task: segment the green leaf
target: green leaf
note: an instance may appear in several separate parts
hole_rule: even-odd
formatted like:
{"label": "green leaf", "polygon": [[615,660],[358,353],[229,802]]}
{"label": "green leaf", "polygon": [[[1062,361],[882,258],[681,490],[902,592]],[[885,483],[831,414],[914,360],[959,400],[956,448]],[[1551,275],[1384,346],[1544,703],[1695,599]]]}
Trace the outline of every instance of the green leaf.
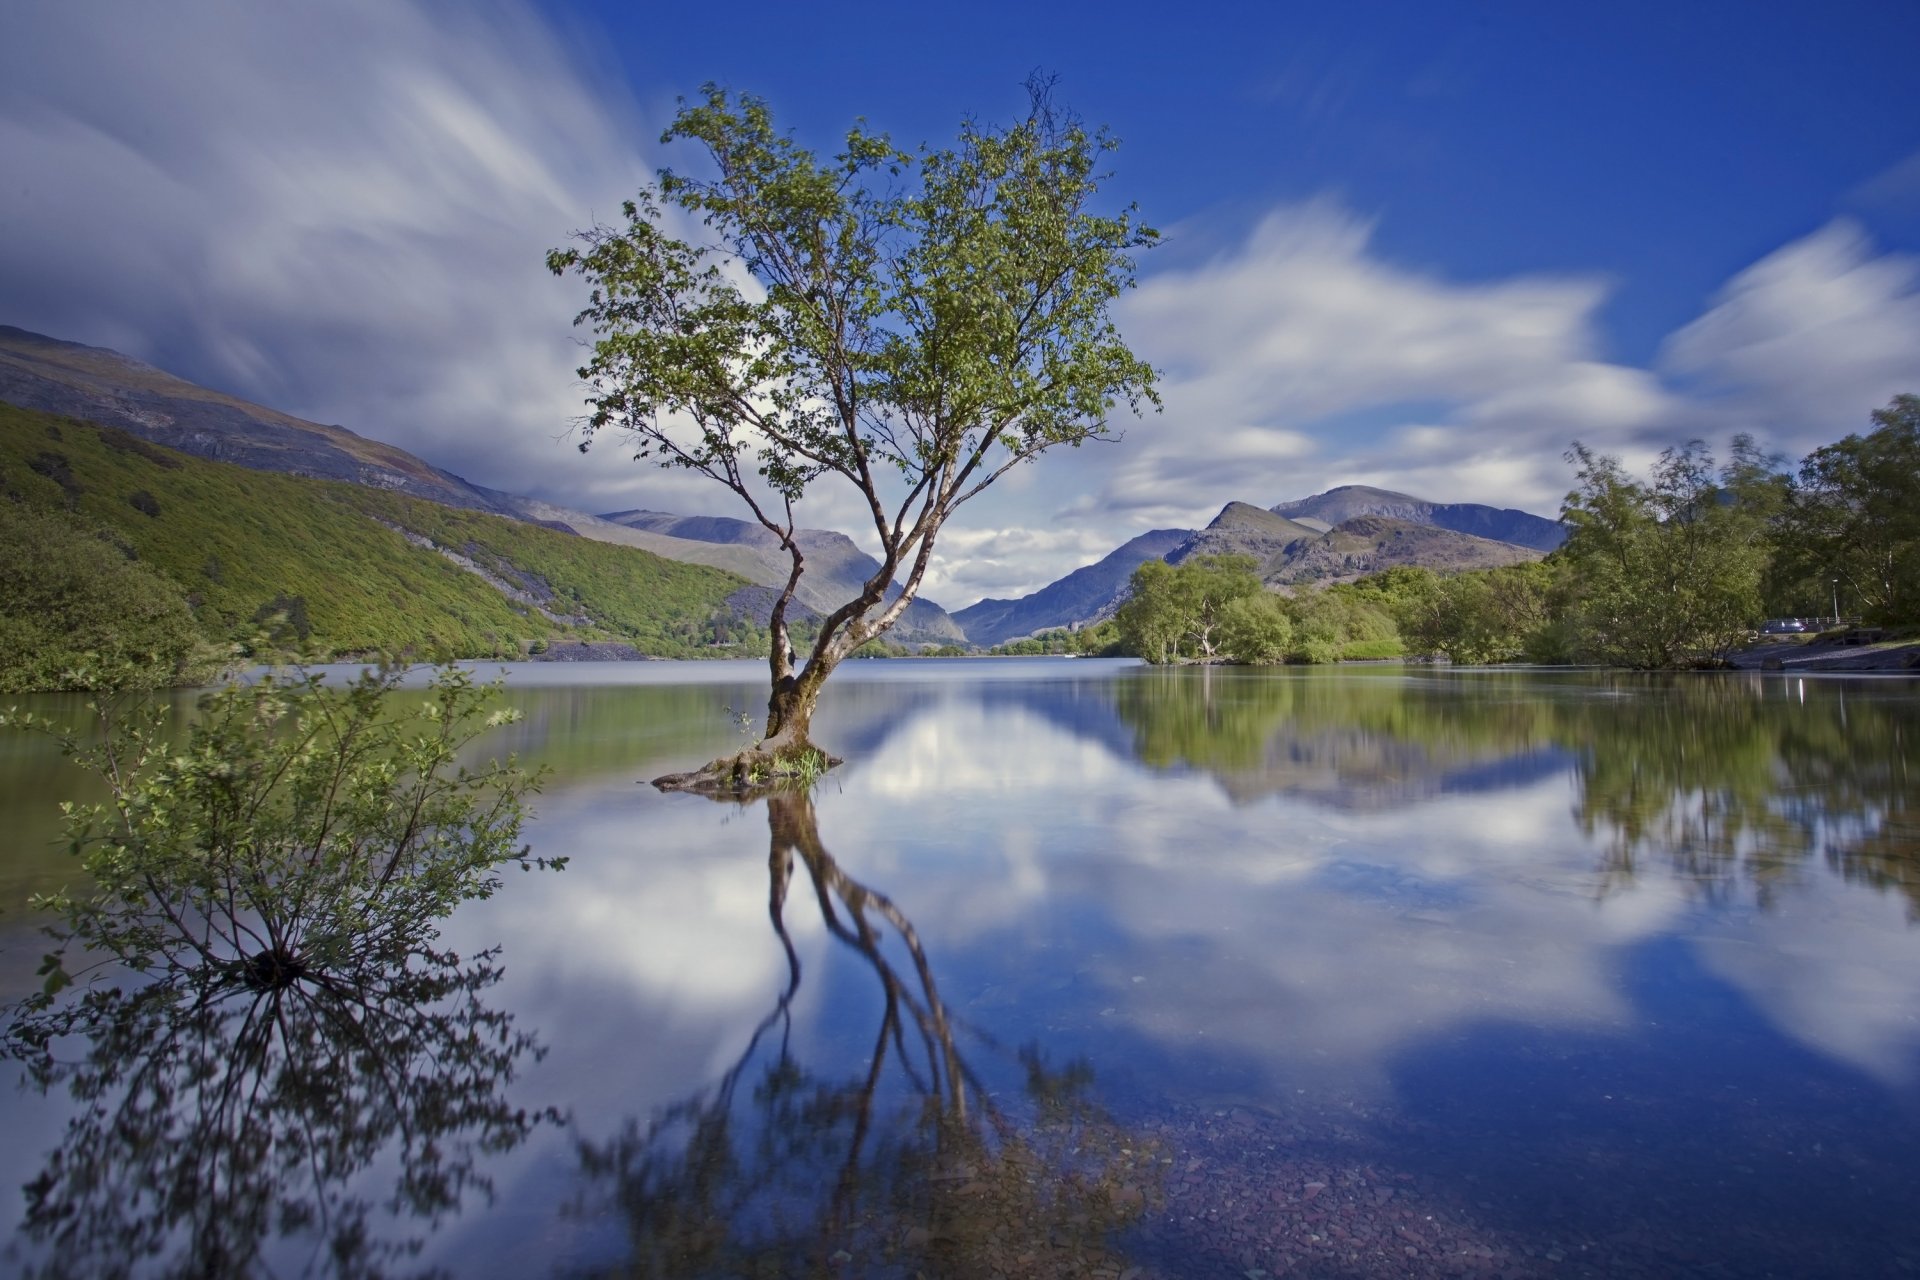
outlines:
{"label": "green leaf", "polygon": [[35,976],[44,978],[42,990],[44,995],[50,998],[72,984],[72,978],[64,968],[62,951],[45,954]]}

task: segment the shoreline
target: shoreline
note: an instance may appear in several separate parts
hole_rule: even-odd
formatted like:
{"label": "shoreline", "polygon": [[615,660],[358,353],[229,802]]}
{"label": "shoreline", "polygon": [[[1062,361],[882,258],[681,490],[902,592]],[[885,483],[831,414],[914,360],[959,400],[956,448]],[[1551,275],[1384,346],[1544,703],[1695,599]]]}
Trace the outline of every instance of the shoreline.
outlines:
{"label": "shoreline", "polygon": [[1766,671],[1774,670],[1812,672],[1911,673],[1920,676],[1920,642],[1848,645],[1832,642],[1810,642],[1788,641],[1754,645],[1730,655],[1729,661],[1736,669]]}

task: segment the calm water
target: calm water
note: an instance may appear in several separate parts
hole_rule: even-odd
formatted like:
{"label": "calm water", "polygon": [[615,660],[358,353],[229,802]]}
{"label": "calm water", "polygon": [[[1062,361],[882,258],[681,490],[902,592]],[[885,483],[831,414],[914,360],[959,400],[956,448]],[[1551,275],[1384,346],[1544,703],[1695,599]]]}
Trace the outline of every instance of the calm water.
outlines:
{"label": "calm water", "polygon": [[[2,1063],[0,1178],[21,1187],[52,1173],[91,1246],[54,1262],[91,1275],[140,1240],[159,1275],[260,1249],[260,1270],[324,1274],[340,1238],[375,1241],[366,1271],[467,1275],[1868,1276],[1920,1274],[1920,685],[1904,680],[1629,676],[1399,669],[1155,671],[1116,662],[852,662],[830,685],[815,736],[847,761],[807,800],[734,805],[660,794],[635,780],[694,766],[738,741],[723,708],[760,706],[757,663],[516,668],[508,696],[526,719],[487,742],[554,770],[527,833],[535,852],[572,858],[563,873],[508,873],[504,891],[449,921],[443,940],[466,957],[497,946],[497,972],[449,990],[384,989],[277,1011],[277,1040],[240,1010],[70,1051],[119,1055],[85,1108]],[[40,950],[23,899],[62,879],[53,802],[74,783],[29,742],[0,738],[0,985],[9,999],[29,988]],[[11,1194],[0,1199],[5,1271],[49,1261]]]}

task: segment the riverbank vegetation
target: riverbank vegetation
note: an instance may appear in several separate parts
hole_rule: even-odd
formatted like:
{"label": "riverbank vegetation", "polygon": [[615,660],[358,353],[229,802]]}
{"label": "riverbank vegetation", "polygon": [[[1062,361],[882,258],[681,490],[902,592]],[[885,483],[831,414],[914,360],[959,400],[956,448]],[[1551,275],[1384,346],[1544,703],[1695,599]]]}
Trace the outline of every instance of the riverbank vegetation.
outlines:
{"label": "riverbank vegetation", "polygon": [[1567,456],[1576,478],[1560,514],[1571,530],[1565,545],[1540,562],[1449,574],[1405,566],[1350,584],[1285,596],[1264,589],[1250,557],[1198,556],[1175,566],[1151,560],[1134,573],[1132,596],[1116,616],[1123,649],[1151,661],[1324,662],[1343,658],[1442,655],[1462,664],[1524,660],[1659,669],[1720,665],[1769,616],[1819,617],[1886,628],[1920,625],[1920,397],[1905,394],[1872,415],[1874,429],[1813,451],[1794,472],[1740,435],[1721,464],[1700,440],[1665,451],[1644,478],[1576,441]]}

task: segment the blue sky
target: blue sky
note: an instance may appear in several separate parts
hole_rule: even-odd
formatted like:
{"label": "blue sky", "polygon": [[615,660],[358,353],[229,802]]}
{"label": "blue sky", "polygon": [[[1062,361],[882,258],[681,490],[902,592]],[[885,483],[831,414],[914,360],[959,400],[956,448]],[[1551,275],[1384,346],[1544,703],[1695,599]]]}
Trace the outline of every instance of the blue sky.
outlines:
{"label": "blue sky", "polygon": [[[15,0],[0,61],[0,321],[120,349],[207,384],[398,443],[476,481],[579,507],[729,512],[728,495],[600,448],[583,457],[563,437],[580,401],[571,375],[577,286],[547,278],[540,257],[571,229],[605,216],[669,154],[656,141],[676,98],[713,79],[762,95],[802,141],[827,149],[856,115],[908,142],[947,140],[961,115],[1008,119],[1032,70],[1057,74],[1061,98],[1123,139],[1112,189],[1167,233],[1119,315],[1135,348],[1166,371],[1166,410],[1111,446],[1023,468],[950,527],[928,594],[950,606],[1031,590],[1146,528],[1202,523],[1230,499],[1266,505],[1352,481],[1552,513],[1570,481],[1561,454],[1574,437],[1642,464],[1666,444],[1746,430],[1791,457],[1855,429],[1897,390],[1920,390],[1920,98],[1911,84],[1920,8],[1910,0],[1853,3],[1076,5],[694,5],[338,0],[317,4]],[[826,493],[804,515],[861,536],[853,503]]]}

